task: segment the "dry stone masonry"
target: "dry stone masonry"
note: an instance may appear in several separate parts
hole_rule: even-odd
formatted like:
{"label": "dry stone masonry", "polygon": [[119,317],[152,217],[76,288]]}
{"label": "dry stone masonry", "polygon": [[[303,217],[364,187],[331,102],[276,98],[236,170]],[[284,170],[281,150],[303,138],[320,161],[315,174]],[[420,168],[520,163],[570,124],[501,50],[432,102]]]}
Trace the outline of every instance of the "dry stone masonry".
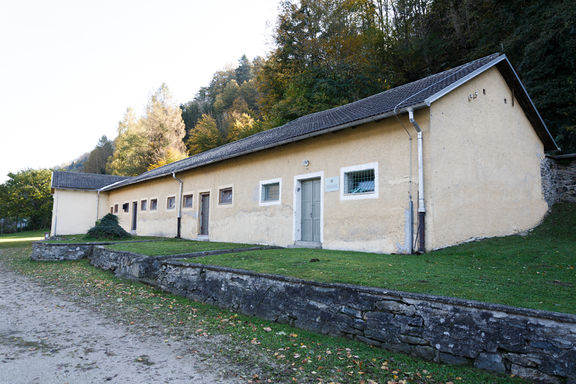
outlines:
{"label": "dry stone masonry", "polygon": [[499,373],[508,373],[547,383],[576,383],[576,316],[571,315],[517,308],[451,298],[392,291],[341,284],[322,284],[288,277],[260,274],[227,268],[184,263],[176,261],[167,261],[162,264],[157,276],[157,283],[161,288],[173,293],[269,320],[290,324],[299,328],[321,333],[349,337],[369,344],[431,360],[451,364],[472,364],[479,368]]}
{"label": "dry stone masonry", "polygon": [[88,243],[80,244],[63,244],[53,243],[37,242],[33,244],[31,256],[31,260],[43,261],[77,260],[88,257],[92,253],[93,244]]}
{"label": "dry stone masonry", "polygon": [[563,202],[576,203],[576,154],[570,154],[568,155],[554,156],[546,157],[541,163],[542,185],[544,197],[550,207],[557,202]]}
{"label": "dry stone masonry", "polygon": [[260,274],[248,271],[183,262],[170,257],[150,257],[124,252],[112,251],[98,245],[88,256],[92,264],[120,275],[152,284],[172,293],[246,314],[316,332],[347,337],[390,350],[406,353],[428,360],[452,364],[472,364],[478,368],[499,373],[513,374],[538,382],[576,384],[576,315],[533,310],[445,297],[410,293],[342,284],[317,283],[283,276]]}

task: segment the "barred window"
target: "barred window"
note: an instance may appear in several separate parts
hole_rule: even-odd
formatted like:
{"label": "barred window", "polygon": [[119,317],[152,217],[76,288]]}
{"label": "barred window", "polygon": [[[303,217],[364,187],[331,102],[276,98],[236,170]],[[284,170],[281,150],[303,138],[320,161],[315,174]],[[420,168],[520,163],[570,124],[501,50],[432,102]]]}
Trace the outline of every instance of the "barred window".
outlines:
{"label": "barred window", "polygon": [[378,162],[372,162],[364,164],[351,166],[340,168],[340,178],[341,182],[340,195],[341,200],[350,200],[375,199],[379,197],[378,174],[379,167]]}
{"label": "barred window", "polygon": [[262,187],[262,202],[271,202],[278,201],[280,196],[280,184],[281,183],[277,182],[276,183],[264,184]]}
{"label": "barred window", "polygon": [[264,180],[260,181],[260,193],[259,204],[260,206],[277,205],[281,204],[282,192],[282,178],[277,178],[273,179]]}
{"label": "barred window", "polygon": [[375,191],[375,176],[374,169],[365,169],[367,170],[354,171],[345,173],[345,194],[352,194],[371,193]]}

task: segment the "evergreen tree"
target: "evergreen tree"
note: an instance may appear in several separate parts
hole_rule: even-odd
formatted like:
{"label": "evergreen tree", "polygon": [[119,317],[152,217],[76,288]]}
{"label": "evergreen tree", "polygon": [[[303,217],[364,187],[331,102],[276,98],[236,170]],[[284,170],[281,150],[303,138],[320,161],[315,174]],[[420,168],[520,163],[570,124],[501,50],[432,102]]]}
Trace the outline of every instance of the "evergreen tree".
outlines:
{"label": "evergreen tree", "polygon": [[114,150],[113,144],[105,135],[100,138],[98,143],[95,148],[91,151],[89,156],[87,160],[83,165],[83,172],[87,173],[106,174],[106,167],[109,159],[113,156]]}
{"label": "evergreen tree", "polygon": [[240,85],[247,81],[251,80],[253,77],[252,66],[246,55],[243,55],[239,61],[238,67],[235,70],[235,79]]}

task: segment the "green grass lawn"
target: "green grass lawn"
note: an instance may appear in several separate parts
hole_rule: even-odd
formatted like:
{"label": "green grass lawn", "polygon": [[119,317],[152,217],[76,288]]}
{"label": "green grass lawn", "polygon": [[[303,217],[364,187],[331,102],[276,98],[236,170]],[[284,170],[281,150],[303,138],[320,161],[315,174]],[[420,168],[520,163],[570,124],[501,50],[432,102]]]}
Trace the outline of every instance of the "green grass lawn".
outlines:
{"label": "green grass lawn", "polygon": [[119,239],[101,239],[87,238],[85,234],[75,234],[73,235],[61,235],[56,239],[45,241],[48,243],[81,243],[92,242],[96,243],[100,242],[121,242],[130,241],[149,240],[153,240],[162,241],[167,239],[162,237],[148,236],[133,236],[129,238]]}
{"label": "green grass lawn", "polygon": [[[209,256],[188,261],[251,270],[259,272],[293,276],[308,280],[346,283],[412,292],[435,294],[522,307],[576,314],[576,204],[558,204],[541,225],[526,236],[519,235],[473,242],[421,255],[388,255],[308,249],[288,249],[257,251]],[[309,261],[318,258],[318,263]]]}
{"label": "green grass lawn", "polygon": [[246,316],[169,294],[151,286],[115,277],[112,273],[90,266],[87,260],[54,262],[37,262],[29,260],[30,248],[0,249],[0,261],[19,273],[29,276],[70,300],[88,305],[130,327],[144,327],[146,333],[156,328],[165,339],[182,338],[201,351],[188,351],[182,353],[199,353],[202,360],[215,356],[230,368],[230,376],[237,376],[245,382],[276,383],[339,383],[343,384],[372,383],[387,383],[444,384],[449,382],[474,384],[525,383],[517,378],[491,375],[468,366],[447,366],[424,361],[345,339],[316,334],[291,327]]}
{"label": "green grass lawn", "polygon": [[110,245],[105,248],[120,251],[126,251],[151,256],[158,256],[182,254],[204,251],[232,249],[254,247],[254,245],[244,244],[215,242],[197,241],[174,239],[165,239],[164,241],[158,242],[135,243]]}
{"label": "green grass lawn", "polygon": [[44,233],[47,231],[41,230],[31,231],[21,232],[9,234],[4,234],[0,235],[0,249],[12,248],[25,247],[29,246],[32,242],[42,240],[44,239]]}

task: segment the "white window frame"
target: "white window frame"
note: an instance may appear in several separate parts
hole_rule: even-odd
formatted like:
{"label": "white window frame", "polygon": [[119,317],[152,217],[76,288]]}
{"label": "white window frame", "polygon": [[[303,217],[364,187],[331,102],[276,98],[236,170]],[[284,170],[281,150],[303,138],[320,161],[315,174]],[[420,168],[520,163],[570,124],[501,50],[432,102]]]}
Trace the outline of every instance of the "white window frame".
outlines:
{"label": "white window frame", "polygon": [[[174,211],[177,207],[176,195],[170,195],[166,196],[166,203],[165,207],[166,211]],[[168,202],[170,198],[173,198],[174,200],[174,206],[171,208],[168,207]]]}
{"label": "white window frame", "polygon": [[[372,162],[364,164],[345,167],[340,168],[340,181],[341,185],[340,192],[340,200],[355,200],[370,199],[374,199],[379,197],[379,181],[378,162]],[[353,194],[349,194],[345,193],[346,186],[346,174],[352,172],[369,170],[374,169],[374,191],[372,192]]]}
{"label": "white window frame", "polygon": [[[159,198],[157,197],[152,197],[150,198],[149,199],[149,203],[148,212],[157,212],[158,210],[158,204]],[[154,209],[152,209],[152,200],[156,200],[156,208]]]}
{"label": "white window frame", "polygon": [[[226,186],[222,186],[218,187],[217,198],[217,202],[216,206],[220,208],[229,208],[234,206],[235,196],[235,190],[234,185],[224,185]],[[231,203],[221,203],[220,199],[221,193],[221,191],[227,189],[231,189],[232,191],[232,199]]]}
{"label": "white window frame", "polygon": [[[126,214],[130,213],[130,201],[129,203],[128,201],[123,203],[121,209],[123,214],[124,213]],[[124,210],[124,205],[127,205],[128,209],[126,210]]]}
{"label": "white window frame", "polygon": [[[194,207],[194,200],[195,202],[194,196],[195,194],[191,191],[187,192],[183,192],[182,196],[182,200],[181,205],[182,203],[182,209],[187,210],[192,210]],[[184,204],[185,200],[185,196],[192,196],[192,204],[190,207],[186,207]]]}
{"label": "white window frame", "polygon": [[[280,205],[282,200],[282,178],[274,178],[276,179],[263,180],[259,182],[259,205],[262,206]],[[270,201],[264,201],[263,198],[264,187],[267,185],[271,184],[275,184],[278,183],[279,185],[279,196],[278,200]]]}
{"label": "white window frame", "polygon": [[[139,200],[140,213],[141,212],[148,212],[149,210],[150,204],[148,199],[147,198],[143,198]],[[146,209],[142,209],[142,202],[146,202]]]}

